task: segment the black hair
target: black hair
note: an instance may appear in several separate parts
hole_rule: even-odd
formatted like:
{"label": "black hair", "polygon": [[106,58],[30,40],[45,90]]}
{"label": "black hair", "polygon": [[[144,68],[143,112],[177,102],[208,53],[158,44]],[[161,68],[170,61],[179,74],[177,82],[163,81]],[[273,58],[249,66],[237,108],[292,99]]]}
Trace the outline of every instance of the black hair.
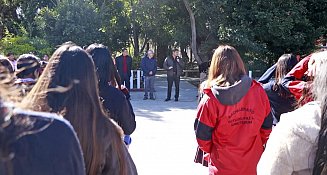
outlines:
{"label": "black hair", "polygon": [[24,54],[20,56],[17,61],[17,71],[18,69],[17,77],[20,78],[24,78],[29,75],[32,74],[41,67],[41,65],[39,61],[40,59],[34,55],[30,54]]}
{"label": "black hair", "polygon": [[5,67],[3,68],[7,68],[5,69],[10,73],[14,73],[14,68],[10,61],[8,59],[4,58],[0,58],[0,66]]}
{"label": "black hair", "polygon": [[8,52],[6,56],[8,57],[12,55],[14,55],[12,52]]}
{"label": "black hair", "polygon": [[121,81],[115,65],[112,58],[111,59],[111,54],[107,47],[101,44],[95,44],[97,43],[90,45],[86,50],[92,57],[93,60],[95,65],[99,81],[99,86],[101,90],[101,87],[110,83],[114,85],[118,84],[119,88],[121,84]]}
{"label": "black hair", "polygon": [[176,48],[171,51],[176,52],[178,51],[179,53],[179,49]]}

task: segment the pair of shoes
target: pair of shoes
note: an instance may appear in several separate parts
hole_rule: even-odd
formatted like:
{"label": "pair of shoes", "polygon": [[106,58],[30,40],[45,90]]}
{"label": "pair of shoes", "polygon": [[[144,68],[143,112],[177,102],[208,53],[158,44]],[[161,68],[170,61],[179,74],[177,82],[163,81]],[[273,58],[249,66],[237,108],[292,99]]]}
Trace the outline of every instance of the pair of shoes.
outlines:
{"label": "pair of shoes", "polygon": [[143,100],[148,100],[148,97],[144,97]]}
{"label": "pair of shoes", "polygon": [[166,101],[166,102],[171,100],[172,99],[168,98],[164,100]]}
{"label": "pair of shoes", "polygon": [[178,101],[180,100],[177,98],[175,98],[176,103]]}

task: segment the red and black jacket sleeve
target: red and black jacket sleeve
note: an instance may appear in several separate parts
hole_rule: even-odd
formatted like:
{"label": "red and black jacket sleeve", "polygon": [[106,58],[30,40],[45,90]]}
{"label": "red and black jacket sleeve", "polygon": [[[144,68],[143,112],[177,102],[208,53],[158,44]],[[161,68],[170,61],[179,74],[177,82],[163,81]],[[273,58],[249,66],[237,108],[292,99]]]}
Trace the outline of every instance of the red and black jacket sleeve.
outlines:
{"label": "red and black jacket sleeve", "polygon": [[284,78],[282,84],[283,88],[292,94],[298,100],[300,99],[303,93],[303,91],[307,83],[305,79],[306,79],[306,74],[308,70],[308,64],[310,60],[312,55],[309,55],[300,61]]}
{"label": "red and black jacket sleeve", "polygon": [[212,144],[212,134],[217,123],[217,118],[218,114],[214,113],[212,102],[211,100],[206,97],[203,98],[198,107],[197,117],[195,121],[194,126],[195,131],[198,144],[201,150],[205,152],[209,153],[211,152]]}
{"label": "red and black jacket sleeve", "polygon": [[273,117],[271,111],[269,100],[267,95],[266,95],[263,90],[261,93],[262,94],[262,98],[264,106],[264,108],[266,116],[261,127],[260,132],[261,139],[263,144],[267,144],[266,143],[272,130],[273,122]]}

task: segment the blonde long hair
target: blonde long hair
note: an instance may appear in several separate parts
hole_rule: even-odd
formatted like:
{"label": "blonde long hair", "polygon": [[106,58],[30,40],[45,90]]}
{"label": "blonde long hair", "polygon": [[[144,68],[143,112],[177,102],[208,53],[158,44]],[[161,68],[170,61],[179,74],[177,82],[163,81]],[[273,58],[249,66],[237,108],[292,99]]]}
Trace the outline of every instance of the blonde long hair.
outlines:
{"label": "blonde long hair", "polygon": [[228,87],[234,84],[240,80],[243,75],[246,75],[246,72],[244,64],[239,54],[235,48],[231,46],[225,45],[221,45],[223,46],[220,46],[216,49],[212,58],[211,65],[209,69],[208,81],[207,82],[207,87],[212,87],[213,85],[217,85],[223,87]]}

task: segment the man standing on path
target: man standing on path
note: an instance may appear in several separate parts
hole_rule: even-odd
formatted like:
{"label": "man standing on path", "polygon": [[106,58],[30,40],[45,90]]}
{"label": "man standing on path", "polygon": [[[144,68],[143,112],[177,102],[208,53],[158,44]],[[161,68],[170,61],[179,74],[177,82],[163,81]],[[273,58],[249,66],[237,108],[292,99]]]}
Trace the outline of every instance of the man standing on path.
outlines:
{"label": "man standing on path", "polygon": [[155,100],[154,93],[154,88],[155,76],[157,69],[157,61],[154,57],[154,52],[151,50],[150,49],[147,53],[147,55],[142,59],[141,66],[141,70],[142,70],[144,74],[145,84],[145,91],[144,100],[147,100],[148,98],[148,94],[150,91],[150,98],[151,100]]}
{"label": "man standing on path", "polygon": [[128,90],[130,90],[130,81],[132,65],[132,59],[128,54],[128,50],[124,48],[123,50],[122,48],[122,55],[118,57],[115,59],[118,72],[121,78],[121,80],[122,84],[126,84],[125,85]]}
{"label": "man standing on path", "polygon": [[185,65],[183,61],[179,56],[179,51],[178,49],[174,49],[171,58],[170,56],[165,59],[163,66],[166,71],[167,69],[167,74],[168,88],[167,97],[165,101],[170,101],[171,99],[171,94],[173,82],[175,85],[175,101],[178,101],[179,99],[179,92],[180,76],[182,75],[183,71]]}

